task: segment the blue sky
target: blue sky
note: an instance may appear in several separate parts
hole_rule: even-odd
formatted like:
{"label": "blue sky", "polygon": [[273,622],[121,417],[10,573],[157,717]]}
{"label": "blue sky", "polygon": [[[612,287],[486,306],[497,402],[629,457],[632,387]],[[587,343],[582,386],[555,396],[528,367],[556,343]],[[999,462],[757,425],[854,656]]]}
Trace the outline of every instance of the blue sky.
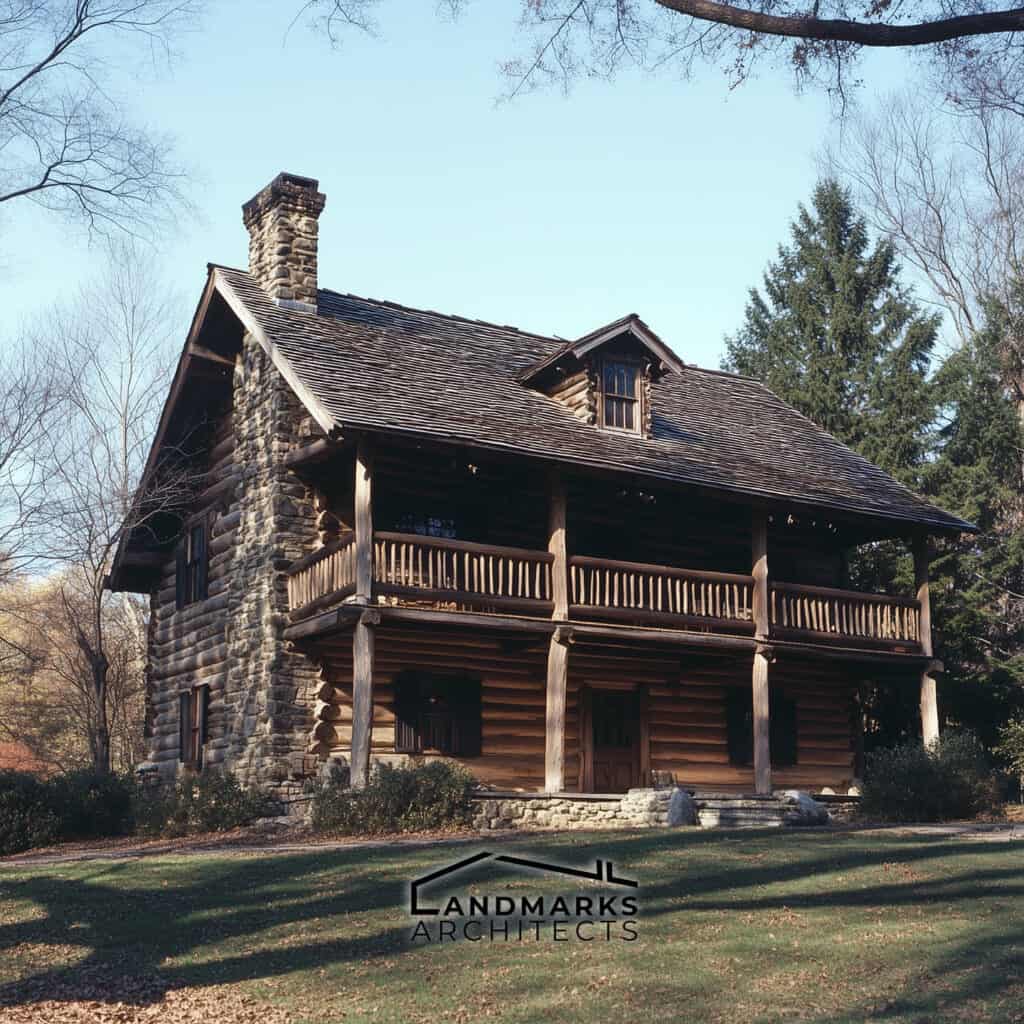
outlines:
{"label": "blue sky", "polygon": [[[299,24],[288,30],[293,4],[251,0],[215,4],[199,30],[183,37],[175,67],[124,86],[133,115],[176,137],[179,155],[197,172],[192,196],[200,216],[162,238],[158,263],[167,283],[195,303],[208,261],[244,266],[247,242],[239,206],[282,169],[318,177],[329,201],[321,220],[321,286],[573,337],[635,310],[687,361],[714,366],[721,360],[723,334],[739,325],[746,297],[816,179],[815,155],[830,127],[828,101],[816,92],[798,98],[785,75],[766,75],[731,93],[722,74],[707,69],[692,82],[628,73],[612,83],[584,81],[568,96],[545,90],[496,106],[502,83],[496,64],[514,52],[515,0],[479,2],[455,26],[434,16],[431,3],[390,0],[380,8],[380,37],[348,36],[338,51]],[[93,270],[103,253],[61,223],[28,205],[3,213],[4,299],[0,317],[0,337]]]}

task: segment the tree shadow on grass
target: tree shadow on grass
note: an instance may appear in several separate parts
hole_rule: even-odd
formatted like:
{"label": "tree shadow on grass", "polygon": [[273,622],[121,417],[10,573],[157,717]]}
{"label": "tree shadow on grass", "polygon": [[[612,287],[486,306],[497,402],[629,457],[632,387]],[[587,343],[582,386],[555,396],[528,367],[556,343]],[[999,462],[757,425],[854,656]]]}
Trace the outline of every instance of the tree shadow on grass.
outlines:
{"label": "tree shadow on grass", "polygon": [[[418,850],[376,848],[232,858],[200,858],[98,863],[81,878],[82,867],[46,869],[25,879],[0,880],[0,899],[31,901],[44,915],[35,920],[0,925],[0,957],[6,959],[18,945],[41,950],[71,946],[89,950],[78,963],[48,967],[44,962],[23,979],[0,986],[0,1007],[30,1004],[45,999],[82,999],[143,1004],[158,1002],[168,989],[275,977],[320,966],[415,955],[418,948],[407,942],[413,926],[406,914],[409,881],[417,875],[471,853],[430,847]],[[943,841],[813,838],[797,833],[743,834],[659,832],[537,836],[514,844],[559,861],[592,864],[594,856],[613,861],[619,872],[640,878],[641,921],[684,911],[747,912],[785,907],[795,909],[929,906],[994,895],[1017,901],[1024,893],[1024,868],[984,863],[1006,852],[1006,846]],[[976,866],[917,881],[841,887],[834,876],[885,863],[908,867],[927,861],[940,870],[947,860],[966,857]],[[1015,930],[994,925],[984,937],[988,956],[1020,959],[1013,941],[1024,942]],[[1010,983],[989,972],[964,983],[956,999],[993,998]],[[495,866],[482,873],[481,880],[523,880]],[[928,1011],[930,997],[919,997],[920,1012]]]}

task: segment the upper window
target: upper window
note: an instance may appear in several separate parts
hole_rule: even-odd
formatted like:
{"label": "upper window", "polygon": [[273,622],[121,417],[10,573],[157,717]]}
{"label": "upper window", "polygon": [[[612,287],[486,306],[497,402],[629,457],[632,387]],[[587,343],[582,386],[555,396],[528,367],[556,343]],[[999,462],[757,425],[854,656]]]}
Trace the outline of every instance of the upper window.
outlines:
{"label": "upper window", "polygon": [[633,432],[640,430],[640,379],[639,366],[629,362],[608,360],[602,364],[601,385],[601,424],[605,427]]}
{"label": "upper window", "polygon": [[206,598],[208,586],[208,558],[207,523],[205,519],[188,527],[178,549],[176,573],[176,602],[179,609]]}

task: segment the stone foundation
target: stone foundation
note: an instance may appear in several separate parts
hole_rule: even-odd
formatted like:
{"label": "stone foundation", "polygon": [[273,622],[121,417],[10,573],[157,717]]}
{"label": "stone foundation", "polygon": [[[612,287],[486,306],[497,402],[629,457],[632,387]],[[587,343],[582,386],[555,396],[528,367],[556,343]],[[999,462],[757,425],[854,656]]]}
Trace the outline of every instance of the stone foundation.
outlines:
{"label": "stone foundation", "polygon": [[482,793],[474,797],[476,808],[473,825],[483,831],[510,829],[580,829],[654,827],[694,823],[692,801],[686,791],[678,789],[633,789],[623,795],[564,794],[560,795]]}

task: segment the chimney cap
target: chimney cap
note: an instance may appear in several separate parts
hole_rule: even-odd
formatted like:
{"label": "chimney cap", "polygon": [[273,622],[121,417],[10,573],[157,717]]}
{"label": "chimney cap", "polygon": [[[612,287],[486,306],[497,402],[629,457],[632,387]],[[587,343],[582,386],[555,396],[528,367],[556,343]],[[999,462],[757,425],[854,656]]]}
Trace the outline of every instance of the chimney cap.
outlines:
{"label": "chimney cap", "polygon": [[319,183],[317,179],[289,172],[280,172],[273,180],[242,206],[243,219],[248,227],[251,220],[270,207],[283,201],[307,210],[317,217],[323,209],[327,198],[319,189]]}

